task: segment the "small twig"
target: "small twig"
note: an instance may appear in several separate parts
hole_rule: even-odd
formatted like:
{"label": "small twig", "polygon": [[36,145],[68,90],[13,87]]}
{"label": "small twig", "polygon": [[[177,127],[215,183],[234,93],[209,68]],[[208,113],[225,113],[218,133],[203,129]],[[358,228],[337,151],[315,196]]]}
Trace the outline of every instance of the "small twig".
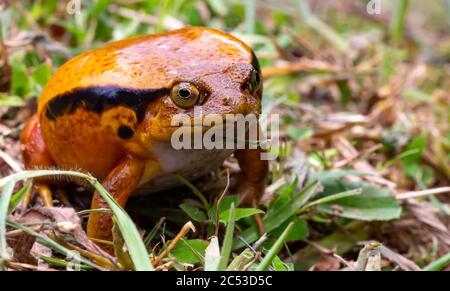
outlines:
{"label": "small twig", "polygon": [[215,236],[218,236],[219,231],[220,227],[220,205],[224,196],[225,196],[228,191],[230,184],[230,172],[228,168],[226,169],[227,175],[227,183],[224,190],[223,191],[219,197],[217,201],[216,212],[216,225]]}
{"label": "small twig", "polygon": [[172,267],[173,263],[171,260],[170,262],[168,262],[166,263],[156,267],[155,270],[156,271],[161,271],[168,270]]}
{"label": "small twig", "polygon": [[253,244],[252,249],[256,250],[259,249],[268,238],[267,233],[265,233]]}
{"label": "small twig", "polygon": [[[23,230],[17,229],[15,230],[14,230],[6,232],[5,236],[8,238],[13,238],[21,235],[26,233]],[[32,230],[37,231],[43,227],[40,225],[36,225],[38,226],[28,227]]]}
{"label": "small twig", "polygon": [[376,242],[371,242],[367,244],[366,244],[363,249],[359,252],[358,258],[354,268],[357,271],[365,271],[367,268],[369,263],[369,259],[370,257],[375,255],[380,254],[380,248],[381,244]]}
{"label": "small twig", "polygon": [[348,123],[350,124],[345,124],[337,128],[329,130],[324,130],[315,132],[313,135],[314,138],[321,138],[323,139],[332,136],[332,135],[342,133],[342,132],[352,128],[353,127],[358,125],[360,124],[354,123],[352,124]]}
{"label": "small twig", "polygon": [[130,9],[114,5],[110,5],[108,8],[109,11],[112,12],[116,13],[121,16],[130,19],[136,20],[141,23],[144,23],[152,25],[156,25],[158,21],[157,17],[153,16],[154,15],[149,15],[143,12]]}
{"label": "small twig", "polygon": [[57,237],[56,240],[61,244],[69,249],[77,252],[84,256],[90,259],[96,264],[102,267],[106,268],[110,270],[122,270],[116,262],[113,262],[109,259],[91,251],[82,249],[79,247],[75,245]]}
{"label": "small twig", "polygon": [[304,241],[315,249],[319,252],[326,255],[330,255],[335,254],[335,250],[331,250],[327,248],[320,245],[319,243],[307,240],[307,239],[302,240]]}
{"label": "small twig", "polygon": [[191,221],[190,221],[185,224],[177,235],[172,241],[168,247],[158,256],[152,260],[152,265],[157,266],[161,261],[176,245],[191,229],[194,233],[196,231],[194,226]]}
{"label": "small twig", "polygon": [[353,265],[342,257],[335,253],[332,255],[347,267],[351,270],[355,270],[354,269]]}
{"label": "small twig", "polygon": [[0,158],[4,160],[6,164],[10,166],[15,172],[19,172],[22,171],[22,168],[19,163],[12,158],[12,157],[5,152],[1,150],[0,151]]}
{"label": "small twig", "polygon": [[256,263],[256,262],[261,260],[261,253],[257,252],[252,260],[253,261],[251,261],[246,265],[242,268],[242,271],[247,271],[250,267]]}
{"label": "small twig", "polygon": [[307,59],[303,59],[296,62],[279,65],[268,67],[263,68],[262,74],[264,78],[275,77],[273,76],[284,75],[302,72],[312,72],[317,71],[331,73],[335,73],[343,69],[321,61]]}
{"label": "small twig", "polygon": [[400,194],[395,197],[399,200],[403,200],[411,198],[426,196],[432,195],[445,193],[449,193],[450,191],[450,187],[442,187],[438,188],[430,189],[419,191],[412,191]]}
{"label": "small twig", "polygon": [[95,243],[105,244],[106,245],[113,246],[113,242],[111,241],[99,239],[91,237],[87,237],[90,238],[88,239],[94,242]]}
{"label": "small twig", "polygon": [[[38,266],[31,265],[29,264],[14,262],[7,262],[8,267],[12,269],[17,269],[17,268],[29,270],[39,271],[39,270]],[[55,269],[49,268],[44,269],[47,271],[56,271]]]}
{"label": "small twig", "polygon": [[166,217],[161,217],[157,224],[154,227],[144,240],[144,244],[147,246],[149,246],[151,242],[156,234],[156,233],[159,229],[164,223],[166,221]]}

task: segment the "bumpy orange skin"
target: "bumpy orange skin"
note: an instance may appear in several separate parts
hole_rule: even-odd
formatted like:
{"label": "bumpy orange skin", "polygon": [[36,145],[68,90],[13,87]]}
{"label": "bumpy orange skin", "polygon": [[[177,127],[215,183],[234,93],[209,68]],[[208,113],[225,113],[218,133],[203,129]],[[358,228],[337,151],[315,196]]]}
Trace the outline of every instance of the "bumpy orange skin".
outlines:
{"label": "bumpy orange skin", "polygon": [[[171,118],[180,112],[193,117],[193,108],[181,109],[170,98],[170,89],[179,82],[188,82],[195,85],[206,97],[200,104],[204,114],[237,114],[260,113],[262,86],[254,93],[242,90],[254,71],[259,69],[252,50],[245,44],[231,35],[210,28],[189,27],[162,34],[140,36],[111,43],[103,47],[80,55],[68,61],[55,73],[46,86],[39,100],[37,116],[28,122],[21,139],[26,168],[55,166],[64,169],[78,169],[91,172],[123,206],[136,188],[158,178],[163,179],[165,175],[193,171],[204,164],[217,163],[229,153],[195,152],[193,165],[178,165],[172,162],[165,162],[166,158],[174,154],[169,148],[171,135],[177,128],[171,125]],[[261,194],[267,171],[267,163],[259,160],[260,149],[254,150],[239,150],[237,156],[243,171],[242,190],[247,196],[246,200],[250,201]],[[135,92],[158,90],[156,97],[133,108],[127,105],[130,100],[114,101],[99,107],[103,97],[97,97],[95,103],[85,88],[107,88],[124,89]],[[89,217],[88,235],[102,239],[111,239],[111,220],[107,214],[94,214]],[[98,194],[94,194],[92,206],[96,208],[106,206]],[[126,138],[117,134],[122,126],[128,129]],[[185,151],[181,155],[192,155],[191,151]]]}

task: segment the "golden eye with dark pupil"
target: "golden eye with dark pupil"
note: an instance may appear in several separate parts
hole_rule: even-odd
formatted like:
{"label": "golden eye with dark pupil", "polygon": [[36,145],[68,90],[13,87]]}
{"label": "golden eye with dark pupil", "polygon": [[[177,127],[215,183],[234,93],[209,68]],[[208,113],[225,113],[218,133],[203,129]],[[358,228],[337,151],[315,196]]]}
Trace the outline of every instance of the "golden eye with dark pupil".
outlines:
{"label": "golden eye with dark pupil", "polygon": [[175,104],[176,105],[181,108],[186,109],[190,108],[197,104],[200,94],[199,90],[193,84],[185,82],[184,82],[176,84],[173,88],[172,88],[170,97]]}

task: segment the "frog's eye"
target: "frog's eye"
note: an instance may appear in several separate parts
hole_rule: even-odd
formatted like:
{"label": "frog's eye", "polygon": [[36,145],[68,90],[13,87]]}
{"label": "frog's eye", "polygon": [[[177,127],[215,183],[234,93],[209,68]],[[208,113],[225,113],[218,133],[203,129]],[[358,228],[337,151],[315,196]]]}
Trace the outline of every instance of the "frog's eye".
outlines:
{"label": "frog's eye", "polygon": [[247,92],[251,94],[255,94],[260,88],[261,82],[261,78],[259,73],[257,70],[253,70],[252,73],[251,77],[249,79],[244,85],[243,89]]}
{"label": "frog's eye", "polygon": [[179,107],[185,109],[191,108],[192,106],[196,105],[199,99],[200,93],[198,89],[192,84],[184,82],[180,83],[179,83],[172,88],[170,98],[171,96],[172,101]]}

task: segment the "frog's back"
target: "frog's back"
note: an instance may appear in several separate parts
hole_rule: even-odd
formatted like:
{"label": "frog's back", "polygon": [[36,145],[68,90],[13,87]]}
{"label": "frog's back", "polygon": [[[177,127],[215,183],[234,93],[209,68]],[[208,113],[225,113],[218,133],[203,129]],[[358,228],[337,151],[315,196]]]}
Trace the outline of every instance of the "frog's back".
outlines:
{"label": "frog's back", "polygon": [[157,89],[170,87],[170,83],[176,78],[192,79],[207,71],[212,73],[225,69],[230,63],[245,62],[252,62],[253,57],[251,49],[238,39],[215,29],[197,27],[189,27],[161,34],[139,36],[114,42],[100,48],[76,56],[60,67],[47,84],[40,98],[38,110],[40,117],[49,101],[62,95],[85,88],[102,87],[108,87],[136,89]]}

